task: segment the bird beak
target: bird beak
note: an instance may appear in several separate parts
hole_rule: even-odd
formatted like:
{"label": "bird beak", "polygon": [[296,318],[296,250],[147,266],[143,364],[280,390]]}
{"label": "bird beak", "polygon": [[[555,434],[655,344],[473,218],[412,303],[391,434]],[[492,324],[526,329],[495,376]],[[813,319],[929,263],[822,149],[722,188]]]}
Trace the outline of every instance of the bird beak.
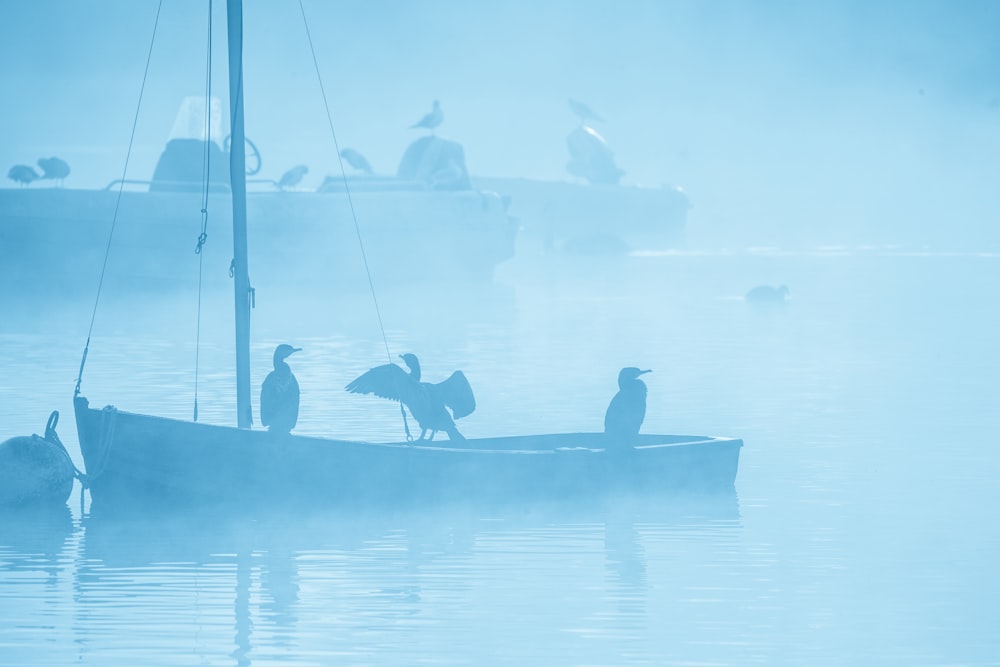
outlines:
{"label": "bird beak", "polygon": [[646,370],[642,370],[640,371],[640,375],[643,374],[650,373],[653,371],[650,369]]}
{"label": "bird beak", "polygon": [[293,353],[300,351],[302,351],[302,348],[293,348],[290,354]]}

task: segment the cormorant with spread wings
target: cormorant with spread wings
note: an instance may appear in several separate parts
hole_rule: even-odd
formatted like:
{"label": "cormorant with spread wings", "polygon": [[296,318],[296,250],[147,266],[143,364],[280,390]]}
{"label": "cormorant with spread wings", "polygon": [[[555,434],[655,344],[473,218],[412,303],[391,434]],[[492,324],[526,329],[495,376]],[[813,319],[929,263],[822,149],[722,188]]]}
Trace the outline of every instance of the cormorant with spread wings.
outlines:
{"label": "cormorant with spread wings", "polygon": [[409,368],[409,373],[396,364],[386,364],[370,369],[346,386],[348,392],[369,394],[401,402],[407,439],[412,439],[403,409],[404,404],[418,423],[421,429],[419,440],[423,440],[429,430],[431,441],[438,430],[446,431],[452,440],[465,440],[454,424],[454,420],[467,416],[475,410],[475,400],[470,384],[462,371],[456,371],[445,381],[438,383],[422,382],[419,361],[415,355],[407,353],[400,356]]}

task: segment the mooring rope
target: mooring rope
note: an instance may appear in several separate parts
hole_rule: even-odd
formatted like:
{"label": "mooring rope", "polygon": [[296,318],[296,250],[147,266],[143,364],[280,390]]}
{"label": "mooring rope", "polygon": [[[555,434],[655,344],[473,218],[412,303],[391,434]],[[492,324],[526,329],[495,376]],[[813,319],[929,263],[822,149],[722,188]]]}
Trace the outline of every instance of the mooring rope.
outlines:
{"label": "mooring rope", "polygon": [[388,361],[392,364],[392,359],[380,309],[359,224],[339,147],[326,92],[324,87],[312,38],[302,0],[299,0],[299,5],[311,54],[325,109],[326,114],[342,176],[344,187],[361,253],[378,322]]}
{"label": "mooring rope", "polygon": [[117,221],[131,154],[133,148],[139,114],[145,87],[149,72],[150,63],[163,1],[160,0],[158,4],[151,38],[135,113],[121,179],[119,185],[112,221],[102,265],[98,287],[88,331],[87,338],[73,395],[79,395],[82,381],[82,376],[88,353],[91,338],[104,281],[114,233]]}
{"label": "mooring rope", "polygon": [[59,417],[58,411],[53,411],[50,415],[47,423],[43,440],[55,446],[61,451],[72,468],[74,477],[80,480],[82,487],[85,489],[89,487],[89,480],[86,474],[78,468],[76,466],[66,447],[61,441],[56,431],[56,427],[58,423]]}
{"label": "mooring rope", "polygon": [[100,454],[97,458],[97,463],[87,476],[89,481],[96,479],[102,475],[106,468],[110,457],[110,453],[114,440],[118,410],[114,406],[108,405],[103,408],[101,414],[99,449]]}
{"label": "mooring rope", "polygon": [[211,178],[211,162],[210,155],[211,139],[212,45],[212,0],[208,0],[208,9],[206,61],[205,114],[203,161],[203,169],[201,219],[201,228],[195,252],[198,256],[198,278],[194,383],[193,421],[198,422],[198,394],[200,359],[200,336],[202,307],[204,255],[202,251],[207,239],[209,193]]}

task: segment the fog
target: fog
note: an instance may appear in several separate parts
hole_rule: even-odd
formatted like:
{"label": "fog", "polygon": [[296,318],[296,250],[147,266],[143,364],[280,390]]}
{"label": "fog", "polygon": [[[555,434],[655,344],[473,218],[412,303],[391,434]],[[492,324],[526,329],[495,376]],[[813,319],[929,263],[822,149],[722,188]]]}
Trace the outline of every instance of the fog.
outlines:
{"label": "fog", "polygon": [[[1000,424],[995,336],[1000,298],[1000,2],[890,1],[406,2],[302,1],[330,114],[328,119],[298,1],[249,0],[244,10],[246,134],[262,152],[261,178],[276,181],[298,164],[309,167],[300,183],[253,192],[250,225],[252,430],[206,442],[121,439],[113,454],[170,462],[176,447],[214,452],[205,487],[241,500],[236,512],[175,511],[126,518],[100,511],[77,481],[68,505],[49,515],[0,512],[0,625],[0,663],[9,664],[345,664],[993,664],[1000,649],[995,629],[1000,459],[991,443]],[[134,121],[135,133],[126,179],[150,180],[184,100],[205,96],[207,20],[205,0],[164,1],[140,107],[135,115],[158,4],[152,0],[0,2],[0,439],[40,432],[51,409],[63,412],[59,433],[77,466],[83,461],[70,398],[78,370],[103,442],[111,442],[100,407],[183,420],[226,426],[235,424],[230,197],[213,192],[208,243],[195,255],[201,192],[100,191],[122,176]],[[568,467],[531,486],[537,498],[468,499],[492,470],[423,474],[386,462],[409,489],[461,490],[448,504],[410,502],[377,466],[312,466],[327,437],[382,443],[404,439],[400,405],[379,395],[348,394],[346,385],[404,353],[418,354],[426,382],[442,382],[461,369],[476,397],[457,427],[466,438],[601,432],[623,368],[649,369],[641,433],[741,437],[736,482],[715,494],[591,493],[593,477]],[[354,199],[310,192],[342,171],[335,145],[362,152],[379,176],[394,176],[436,99],[445,115],[434,136],[461,144],[473,189],[364,191],[365,179],[351,170]],[[271,449],[274,469],[298,460],[300,475],[247,477],[224,446],[268,441],[259,420],[262,389],[278,344],[300,347],[287,361],[302,392],[291,434],[317,450]],[[591,122],[624,172],[619,185],[590,184],[568,172],[568,135],[581,125],[568,101],[584,102],[604,119]],[[573,202],[569,231],[598,231],[582,244],[551,238],[520,209],[535,191]],[[212,92],[228,110],[224,1],[214,2]],[[72,167],[65,182],[15,183],[6,170],[57,155]],[[338,506],[285,512],[279,501],[307,486],[352,497]],[[477,187],[490,179],[526,179],[516,192]],[[151,472],[141,493],[158,494],[162,477]],[[109,247],[105,235],[114,210],[119,222]],[[389,502],[372,511],[368,492]],[[443,430],[432,444],[454,445]]]}
{"label": "fog", "polygon": [[[996,198],[991,196],[1000,145],[1000,48],[993,37],[1000,21],[995,2],[923,2],[905,4],[856,2],[774,3],[715,2],[545,3],[514,2],[488,7],[447,3],[304,3],[339,142],[364,152],[378,173],[394,174],[404,148],[418,133],[408,128],[439,98],[447,116],[439,134],[463,144],[472,175],[566,179],[566,135],[577,123],[567,107],[568,98],[583,100],[607,120],[595,125],[608,141],[629,184],[677,184],[693,197],[690,239],[712,244],[927,243],[973,248],[996,242]],[[74,167],[68,187],[102,186],[120,175],[155,15],[155,2],[78,3],[5,3],[0,39],[5,96],[0,154],[5,164],[32,163],[41,155],[60,155]],[[277,178],[296,163],[310,166],[305,187],[339,171],[297,2],[249,3],[245,11],[247,133],[264,153],[263,177]],[[204,94],[205,32],[202,2],[171,2],[163,7],[129,176],[148,179],[183,96]],[[216,2],[215,91],[225,99],[225,43],[221,32],[224,7]]]}

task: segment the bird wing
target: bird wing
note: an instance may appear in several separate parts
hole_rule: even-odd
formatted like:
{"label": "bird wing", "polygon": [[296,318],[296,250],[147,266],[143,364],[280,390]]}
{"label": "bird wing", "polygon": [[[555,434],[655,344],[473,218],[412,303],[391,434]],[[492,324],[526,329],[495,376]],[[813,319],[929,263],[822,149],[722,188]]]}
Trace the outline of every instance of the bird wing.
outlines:
{"label": "bird wing", "polygon": [[443,111],[438,108],[422,117],[418,122],[411,126],[411,128],[425,128],[432,129],[440,125],[443,120]]}
{"label": "bird wing", "polygon": [[271,424],[274,411],[274,406],[276,401],[275,390],[271,376],[269,375],[262,384],[260,400],[260,418],[262,425],[267,426]]}
{"label": "bird wing", "polygon": [[476,404],[472,388],[463,372],[459,370],[454,372],[448,379],[435,385],[436,391],[446,406],[452,410],[455,420],[471,414],[475,410]]}
{"label": "bird wing", "polygon": [[615,394],[606,411],[604,424],[606,433],[612,433],[618,435],[634,435],[638,433],[644,420],[646,408],[646,394],[645,390],[630,391],[622,390]]}
{"label": "bird wing", "polygon": [[265,379],[261,387],[260,414],[261,423],[266,426],[271,425],[276,418],[280,420],[281,416],[287,413],[293,424],[297,419],[300,391],[297,381],[291,373],[284,375],[272,372]]}
{"label": "bird wing", "polygon": [[396,401],[407,402],[411,396],[414,382],[408,373],[400,367],[394,364],[386,364],[370,369],[344,387],[349,392],[354,393],[369,394]]}

